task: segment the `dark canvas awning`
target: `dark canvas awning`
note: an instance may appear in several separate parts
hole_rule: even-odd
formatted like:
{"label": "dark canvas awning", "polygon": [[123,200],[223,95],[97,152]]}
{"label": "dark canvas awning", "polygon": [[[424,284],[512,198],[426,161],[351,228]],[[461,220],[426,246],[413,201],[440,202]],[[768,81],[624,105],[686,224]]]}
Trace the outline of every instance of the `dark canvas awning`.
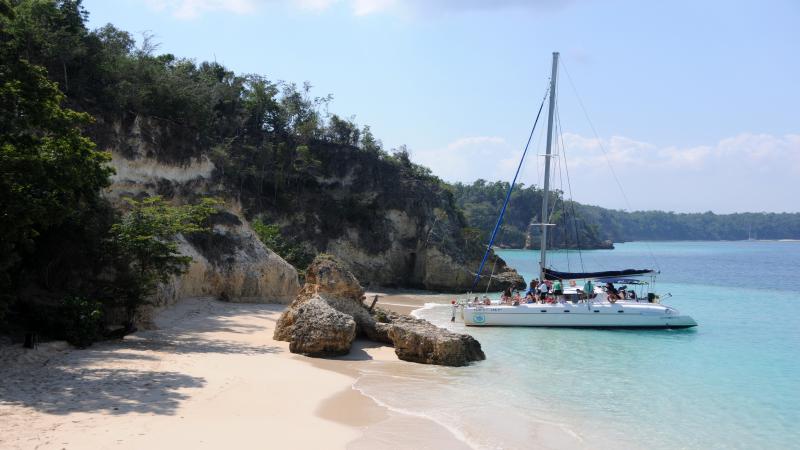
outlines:
{"label": "dark canvas awning", "polygon": [[578,279],[591,279],[634,276],[653,273],[656,271],[649,269],[630,269],[614,271],[590,272],[579,273],[565,272],[561,272],[550,269],[545,269],[545,278],[548,280],[555,280],[559,279],[563,280]]}

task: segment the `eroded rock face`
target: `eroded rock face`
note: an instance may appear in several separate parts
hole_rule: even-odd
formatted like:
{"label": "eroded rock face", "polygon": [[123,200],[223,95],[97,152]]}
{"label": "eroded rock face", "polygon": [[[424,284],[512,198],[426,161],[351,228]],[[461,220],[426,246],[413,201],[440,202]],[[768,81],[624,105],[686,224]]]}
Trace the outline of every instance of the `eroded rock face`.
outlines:
{"label": "eroded rock face", "polygon": [[[379,253],[369,252],[365,245],[358,244],[362,238],[356,230],[351,230],[345,237],[329,242],[326,250],[346,264],[348,269],[353,271],[359,279],[368,280],[377,286],[409,286],[429,290],[449,292],[463,292],[469,290],[472,286],[480,260],[459,261],[434,246],[426,246],[424,242],[417,242],[410,252],[408,240],[394,240],[387,249]],[[490,291],[501,291],[508,287],[522,290],[526,286],[524,278],[500,258],[494,256],[485,266],[476,290],[485,290],[488,282],[491,277]]]}
{"label": "eroded rock face", "polygon": [[[378,342],[394,345],[397,356],[403,360],[421,363],[454,366],[462,366],[485,358],[478,341],[468,335],[454,333],[437,327],[426,321],[376,308],[372,313],[362,302],[363,290],[355,277],[340,263],[330,257],[318,257],[307,270],[306,283],[296,299],[278,320],[274,335],[275,340],[290,341],[290,351],[312,355],[338,354],[346,343],[347,352],[353,339],[357,334]],[[334,311],[353,320],[353,335],[347,342],[347,322],[328,310]]]}
{"label": "eroded rock face", "polygon": [[[300,288],[296,269],[261,243],[234,201],[225,201],[220,212],[211,219],[213,228],[210,233],[189,238],[178,237],[180,252],[193,260],[185,274],[175,277],[159,287],[157,292],[150,300],[151,306],[142,309],[138,317],[139,326],[146,328],[151,325],[154,309],[175,303],[182,298],[200,296],[211,296],[234,302],[289,303],[295,298]],[[142,127],[138,118],[129,130],[120,129],[112,141],[112,165],[116,170],[111,186],[103,194],[114,205],[121,205],[124,198],[159,195],[176,204],[191,202],[202,196],[216,197],[226,200],[226,193],[218,191],[212,180],[214,165],[208,158],[200,157],[185,163],[172,163],[149,156],[160,152],[138,130]]]}
{"label": "eroded rock face", "polygon": [[293,324],[289,338],[291,352],[313,356],[333,356],[347,354],[356,335],[356,324],[352,317],[338,311],[332,307],[319,296],[314,296],[307,300],[294,311],[293,318]]}

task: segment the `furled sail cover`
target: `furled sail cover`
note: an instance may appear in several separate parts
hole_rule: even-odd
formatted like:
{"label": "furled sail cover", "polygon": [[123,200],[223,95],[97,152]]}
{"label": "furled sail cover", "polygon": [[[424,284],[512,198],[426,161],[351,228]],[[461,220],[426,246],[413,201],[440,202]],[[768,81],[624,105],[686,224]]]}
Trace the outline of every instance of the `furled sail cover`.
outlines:
{"label": "furled sail cover", "polygon": [[630,269],[615,271],[591,272],[582,273],[560,272],[549,269],[545,269],[545,278],[549,280],[555,280],[559,279],[563,280],[576,279],[591,279],[617,277],[632,276],[654,273],[655,271],[648,269]]}

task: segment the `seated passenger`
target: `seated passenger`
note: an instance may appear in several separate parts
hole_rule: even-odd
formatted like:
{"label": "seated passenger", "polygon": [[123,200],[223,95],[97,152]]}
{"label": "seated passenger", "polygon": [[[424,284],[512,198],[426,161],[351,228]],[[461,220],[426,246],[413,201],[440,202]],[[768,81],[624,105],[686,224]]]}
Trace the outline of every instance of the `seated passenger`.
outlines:
{"label": "seated passenger", "polygon": [[483,298],[483,304],[486,305],[491,305],[491,300],[487,297],[489,296],[484,295]]}
{"label": "seated passenger", "polygon": [[525,299],[525,303],[533,303],[535,300],[533,293],[530,290],[526,295]]}
{"label": "seated passenger", "polygon": [[615,303],[616,301],[620,299],[619,291],[613,286],[613,283],[609,282],[606,285],[606,292],[608,297],[608,301],[611,303]]}
{"label": "seated passenger", "polygon": [[501,303],[505,304],[509,303],[512,296],[510,287],[506,288],[501,296]]}

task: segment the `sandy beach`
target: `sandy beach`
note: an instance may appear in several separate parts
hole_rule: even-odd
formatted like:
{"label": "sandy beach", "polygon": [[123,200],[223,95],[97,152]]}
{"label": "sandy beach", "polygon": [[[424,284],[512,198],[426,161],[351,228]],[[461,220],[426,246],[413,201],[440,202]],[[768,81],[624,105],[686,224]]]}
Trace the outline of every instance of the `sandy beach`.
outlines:
{"label": "sandy beach", "polygon": [[[72,349],[64,343],[46,343],[34,352],[11,346],[0,346],[0,449],[169,448],[467,448],[443,427],[429,420],[390,411],[352,388],[362,365],[397,360],[392,348],[359,341],[347,357],[319,360],[289,353],[287,343],[272,340],[275,323],[284,306],[276,305],[226,303],[206,298],[187,299],[161,312],[156,319],[157,329],[138,332],[122,340],[97,343],[87,350]],[[405,313],[438,296],[421,296],[382,292],[379,304]]]}

